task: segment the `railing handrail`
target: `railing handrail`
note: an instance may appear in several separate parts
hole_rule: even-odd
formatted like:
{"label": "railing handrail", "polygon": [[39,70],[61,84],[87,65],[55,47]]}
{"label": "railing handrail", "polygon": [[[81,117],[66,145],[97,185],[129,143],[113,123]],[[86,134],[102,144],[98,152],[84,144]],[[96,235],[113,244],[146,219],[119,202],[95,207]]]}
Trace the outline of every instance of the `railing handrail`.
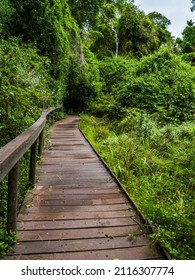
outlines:
{"label": "railing handrail", "polygon": [[59,106],[53,107],[47,109],[43,111],[39,119],[31,126],[22,133],[0,149],[0,183],[8,174],[8,192],[7,215],[7,227],[8,231],[16,231],[17,221],[18,193],[19,162],[20,158],[31,148],[29,175],[29,183],[32,187],[35,183],[36,159],[37,149],[36,151],[37,142],[39,139],[38,155],[41,156],[43,145],[44,129],[47,117],[49,114],[58,109],[63,108],[63,104]]}
{"label": "railing handrail", "polygon": [[48,109],[43,111],[40,117],[33,125],[28,128],[22,133],[15,138],[0,149],[0,183],[13,167],[26,152],[32,145],[36,140],[40,134],[43,129],[44,128],[47,116],[52,112],[63,107],[62,106],[61,104],[60,106],[52,107]]}

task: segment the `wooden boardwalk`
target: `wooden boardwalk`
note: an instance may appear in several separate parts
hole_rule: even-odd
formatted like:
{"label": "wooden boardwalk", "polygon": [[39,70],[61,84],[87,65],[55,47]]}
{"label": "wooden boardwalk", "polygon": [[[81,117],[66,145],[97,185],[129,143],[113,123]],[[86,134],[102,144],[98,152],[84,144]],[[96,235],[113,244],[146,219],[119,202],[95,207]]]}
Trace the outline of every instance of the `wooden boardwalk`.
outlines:
{"label": "wooden boardwalk", "polygon": [[57,122],[53,127],[51,134],[52,149],[44,152],[40,166],[37,173],[39,178],[35,187],[27,196],[18,216],[17,229],[17,244],[15,244],[12,251],[7,255],[6,259],[41,259],[46,260],[63,259],[67,260],[114,259],[166,259],[164,252],[158,248],[151,245],[151,241],[146,231],[138,214],[114,178],[106,168],[82,134],[79,129],[79,118],[76,116],[70,116],[65,119]]}

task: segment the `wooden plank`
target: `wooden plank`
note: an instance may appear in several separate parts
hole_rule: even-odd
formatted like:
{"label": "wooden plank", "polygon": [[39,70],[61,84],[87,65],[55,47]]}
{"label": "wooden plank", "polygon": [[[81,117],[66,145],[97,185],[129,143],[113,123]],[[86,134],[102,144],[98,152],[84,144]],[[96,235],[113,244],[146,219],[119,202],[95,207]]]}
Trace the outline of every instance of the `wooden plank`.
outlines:
{"label": "wooden plank", "polygon": [[55,200],[55,196],[59,197],[67,197],[68,195],[77,196],[85,196],[87,195],[92,197],[95,196],[94,198],[98,195],[104,195],[102,196],[109,195],[118,195],[118,197],[124,196],[119,189],[110,187],[101,187],[101,186],[98,188],[94,186],[94,188],[89,187],[85,187],[81,186],[80,188],[78,187],[66,187],[50,186],[46,188],[41,188],[38,190],[35,189],[33,192],[28,194],[27,198],[31,199],[43,196],[45,200],[47,197],[52,195],[52,196]]}
{"label": "wooden plank", "polygon": [[[41,171],[40,174],[44,174],[44,176],[58,176],[62,177],[62,176],[68,179],[69,178],[75,177],[75,172],[77,176],[78,177],[87,177],[85,176],[92,177],[97,176],[97,175],[102,178],[103,177],[107,176],[109,175],[105,172],[102,172],[98,170],[96,170],[86,171],[81,169],[76,168],[69,170],[70,169],[63,170],[63,168],[62,168],[58,170],[54,169],[50,169],[40,170]],[[58,172],[58,175],[56,175],[56,172]]]}
{"label": "wooden plank", "polygon": [[[79,252],[52,253],[44,254],[31,254],[30,257],[31,260],[112,260],[116,259],[121,260],[158,260],[163,259],[162,254],[159,249],[149,247],[147,246],[143,246],[141,247],[134,247],[129,250],[126,249],[128,248],[113,249],[105,250],[98,250]],[[13,260],[29,260],[29,255],[25,254],[21,255],[19,254],[15,254],[17,255],[9,256],[8,259]]]}
{"label": "wooden plank", "polygon": [[[48,182],[57,181],[63,182],[63,181],[67,182],[68,181],[72,182],[74,180],[84,181],[85,182],[96,181],[101,182],[99,181],[107,182],[108,178],[106,175],[101,176],[103,175],[97,173],[97,174],[95,175],[99,177],[94,178],[94,175],[89,173],[88,175],[85,174],[81,175],[73,175],[69,174],[65,175],[64,174],[60,175],[53,174],[49,174],[49,177],[48,174],[42,174],[40,181],[41,182],[46,181],[44,182],[50,181]],[[87,177],[87,180],[86,178]]]}
{"label": "wooden plank", "polygon": [[121,218],[103,219],[88,219],[76,220],[72,220],[44,221],[26,221],[18,222],[17,225],[17,230],[39,230],[44,229],[48,230],[53,229],[67,229],[78,228],[76,229],[85,228],[92,228],[96,227],[97,228],[106,227],[125,226],[137,224],[137,222],[133,219],[129,217],[125,218]]}
{"label": "wooden plank", "polygon": [[59,177],[57,178],[51,178],[51,180],[49,180],[47,176],[47,178],[41,178],[40,177],[39,184],[44,185],[59,185],[63,186],[71,184],[75,184],[76,183],[80,184],[84,183],[85,185],[90,184],[97,183],[95,184],[100,183],[104,184],[108,182],[113,182],[113,180],[111,179],[98,179],[97,177],[95,178],[86,178],[88,179],[82,178],[78,178],[80,177],[73,178],[63,179]]}
{"label": "wooden plank", "polygon": [[113,238],[121,236],[125,236],[126,237],[130,234],[143,234],[144,230],[141,229],[139,225],[131,225],[129,226],[111,227],[91,228],[90,230],[85,228],[80,228],[79,230],[75,229],[70,229],[38,230],[32,230],[18,231],[17,235],[18,241],[18,242],[27,241],[54,240],[85,239],[97,238],[108,237]]}
{"label": "wooden plank", "polygon": [[[96,173],[97,175],[97,172],[101,174],[108,175],[108,173],[106,170],[102,170],[102,166],[96,167],[96,168],[90,165],[87,166],[82,164],[78,165],[70,165],[72,164],[67,165],[63,165],[59,166],[58,164],[57,169],[55,165],[50,165],[52,164],[48,165],[42,166],[42,168],[37,170],[48,172],[52,172],[55,173],[56,171],[57,170],[63,174],[68,174],[66,173],[73,174],[75,171],[75,169],[78,173],[85,174],[83,173],[88,174]],[[89,167],[87,170],[85,169],[88,167]]]}
{"label": "wooden plank", "polygon": [[70,194],[71,190],[70,188],[69,193],[57,194],[52,192],[44,194],[33,195],[26,198],[25,201],[26,202],[32,201],[37,202],[42,201],[55,200],[61,201],[66,200],[89,200],[96,199],[94,200],[101,199],[123,199],[123,202],[127,202],[127,199],[120,193],[106,192],[106,193],[102,191],[103,192],[98,192],[96,193],[94,189],[94,194],[90,192],[91,193],[83,193],[75,192],[71,193]]}
{"label": "wooden plank", "polygon": [[29,206],[31,207],[22,206],[20,212],[28,214],[29,213],[39,213],[66,212],[73,212],[71,211],[80,212],[90,212],[105,211],[109,211],[126,210],[130,209],[130,206],[127,204],[115,204],[113,205],[100,205],[82,206],[46,206],[40,207],[42,206],[37,207]]}
{"label": "wooden plank", "polygon": [[56,200],[49,199],[51,200],[39,200],[27,202],[27,204],[24,204],[28,207],[31,207],[28,205],[39,206],[39,207],[46,206],[70,206],[95,205],[105,205],[120,204],[126,202],[126,199],[124,198],[106,199],[102,199],[100,196],[100,198],[92,199],[71,199],[71,198],[64,200],[54,199]]}
{"label": "wooden plank", "polygon": [[[64,193],[70,189],[74,189],[74,192],[77,188],[79,193],[80,190],[81,192],[81,189],[85,189],[87,190],[91,189],[92,191],[95,190],[99,189],[100,190],[104,189],[106,190],[101,193],[108,193],[109,190],[110,192],[110,188],[112,189],[112,193],[118,192],[122,191],[116,186],[118,185],[114,182],[110,183],[111,182],[107,182],[102,184],[96,183],[91,183],[80,182],[76,183],[72,183],[61,185],[55,184],[57,185],[48,184],[50,185],[44,185],[38,184],[33,192],[34,193],[36,193],[40,191],[45,191],[46,194],[47,192],[55,194],[55,192],[60,193]],[[113,185],[115,188],[111,188]]]}
{"label": "wooden plank", "polygon": [[97,219],[110,218],[129,217],[133,217],[136,215],[134,210],[123,210],[122,211],[100,212],[102,211],[90,212],[67,212],[49,213],[49,215],[46,213],[31,213],[27,215],[25,214],[20,213],[18,216],[18,221],[28,221],[33,220],[31,221],[42,220],[44,221],[49,220],[58,220],[77,219]]}
{"label": "wooden plank", "polygon": [[22,206],[21,209],[20,213],[27,214],[27,215],[30,213],[46,213],[50,214],[51,213],[66,212],[70,212],[74,211],[75,213],[80,212],[93,212],[102,211],[107,212],[121,210],[126,210],[130,209],[130,206],[127,204],[116,204],[114,205],[101,205],[81,206],[46,206],[40,207],[42,206],[37,207],[29,206],[31,207]]}
{"label": "wooden plank", "polygon": [[[87,184],[84,182],[77,182],[73,183],[67,182],[69,183],[62,185],[64,184],[59,185],[47,184],[46,185],[42,184],[36,186],[35,192],[38,191],[44,191],[44,190],[50,194],[52,193],[55,194],[61,193],[61,194],[65,193],[64,190],[74,189],[78,188],[78,190],[82,190],[83,188],[90,189],[99,189],[101,190],[103,185],[105,188],[105,193],[107,192],[108,194],[108,188],[113,184],[107,183],[103,183],[102,185],[97,183],[89,182]],[[122,189],[118,189],[116,183],[115,185],[118,191],[120,194],[121,190]],[[114,192],[114,188],[112,192],[113,194]]]}
{"label": "wooden plank", "polygon": [[101,250],[105,250],[109,251],[111,249],[127,248],[129,250],[136,247],[146,246],[150,244],[151,240],[147,237],[143,235],[138,235],[132,240],[128,239],[128,237],[113,237],[99,238],[67,240],[62,240],[52,241],[54,240],[44,241],[22,242],[15,247],[13,247],[14,254],[30,254],[51,253],[77,252],[86,251]]}
{"label": "wooden plank", "polygon": [[61,163],[58,161],[54,162],[56,163],[51,163],[49,160],[47,163],[43,163],[43,165],[42,166],[46,168],[48,167],[53,168],[54,166],[58,168],[59,167],[63,168],[67,168],[71,169],[71,167],[76,167],[85,168],[90,167],[88,168],[98,167],[102,168],[102,167],[101,163],[84,163],[75,161],[74,163],[69,162],[69,163],[65,161],[62,163]]}

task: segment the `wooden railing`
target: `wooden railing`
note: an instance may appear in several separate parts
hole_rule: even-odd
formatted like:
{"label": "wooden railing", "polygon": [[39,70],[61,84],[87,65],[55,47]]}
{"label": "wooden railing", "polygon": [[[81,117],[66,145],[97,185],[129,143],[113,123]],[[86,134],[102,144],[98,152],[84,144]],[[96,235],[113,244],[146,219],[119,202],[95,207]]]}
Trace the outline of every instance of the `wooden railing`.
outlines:
{"label": "wooden railing", "polygon": [[[30,160],[29,175],[29,183],[32,187],[35,183],[36,157],[36,155],[41,156],[43,148],[44,129],[48,115],[57,110],[62,108],[62,105],[50,108],[44,111],[41,116],[33,125],[6,145],[0,149],[0,183],[8,174],[8,193],[7,216],[7,229],[14,231],[16,230],[17,209],[18,201],[18,188],[19,166],[19,161],[24,154],[31,148]],[[37,149],[37,141],[38,143],[38,152]]]}

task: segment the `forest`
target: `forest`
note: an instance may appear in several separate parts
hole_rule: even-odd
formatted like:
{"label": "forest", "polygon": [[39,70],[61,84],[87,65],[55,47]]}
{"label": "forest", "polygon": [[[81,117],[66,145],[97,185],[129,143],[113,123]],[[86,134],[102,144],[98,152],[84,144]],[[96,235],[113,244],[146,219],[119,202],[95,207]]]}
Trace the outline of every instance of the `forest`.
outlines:
{"label": "forest", "polygon": [[[195,259],[195,121],[195,24],[192,19],[188,20],[180,38],[174,38],[168,29],[171,23],[169,19],[156,11],[146,14],[138,8],[133,0],[22,0],[0,0],[0,148],[13,139],[37,120],[43,109],[63,103],[65,114],[74,113],[81,116],[81,129],[125,187],[144,215],[155,226],[155,232],[152,236],[154,242],[161,243],[173,259]],[[6,209],[7,185],[4,179],[0,184],[0,256],[5,255],[14,240],[14,235],[6,232]],[[23,160],[19,190],[20,204],[27,190],[24,182],[25,170],[28,160],[28,154]],[[192,16],[195,7],[192,0]]]}

